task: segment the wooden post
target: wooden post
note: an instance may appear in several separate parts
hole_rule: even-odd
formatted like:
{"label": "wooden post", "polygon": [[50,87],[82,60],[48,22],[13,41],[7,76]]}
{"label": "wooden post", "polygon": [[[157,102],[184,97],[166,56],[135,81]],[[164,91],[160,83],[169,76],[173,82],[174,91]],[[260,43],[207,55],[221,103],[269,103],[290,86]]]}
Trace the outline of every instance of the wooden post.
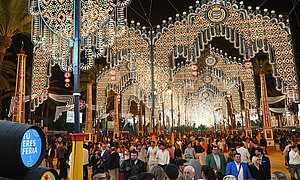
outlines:
{"label": "wooden post", "polygon": [[274,146],[273,132],[272,129],[270,119],[270,115],[268,102],[267,95],[267,91],[265,78],[265,74],[262,72],[260,73],[261,87],[261,99],[262,103],[263,119],[263,130],[264,136],[268,143],[268,146]]}
{"label": "wooden post", "polygon": [[114,138],[117,139],[119,138],[120,131],[119,118],[119,108],[120,100],[120,96],[119,94],[115,94],[114,97]]}
{"label": "wooden post", "polygon": [[140,103],[137,104],[138,110],[138,135],[141,136],[143,135],[143,127],[142,112],[142,108],[140,104]]}
{"label": "wooden post", "polygon": [[25,55],[25,51],[23,50],[24,49],[20,50],[19,54],[17,54],[18,58],[17,72],[16,81],[15,96],[13,114],[13,120],[14,122],[25,123],[25,79],[26,63],[26,59],[27,55]]}
{"label": "wooden post", "polygon": [[87,98],[86,115],[85,130],[85,134],[87,134],[86,139],[86,140],[91,141],[92,141],[93,137],[93,131],[92,114],[92,84],[93,83],[89,82],[87,84]]}
{"label": "wooden post", "polygon": [[251,128],[250,115],[249,109],[246,104],[245,111],[245,124],[246,128],[245,126],[246,136],[248,137],[252,137],[252,132]]}

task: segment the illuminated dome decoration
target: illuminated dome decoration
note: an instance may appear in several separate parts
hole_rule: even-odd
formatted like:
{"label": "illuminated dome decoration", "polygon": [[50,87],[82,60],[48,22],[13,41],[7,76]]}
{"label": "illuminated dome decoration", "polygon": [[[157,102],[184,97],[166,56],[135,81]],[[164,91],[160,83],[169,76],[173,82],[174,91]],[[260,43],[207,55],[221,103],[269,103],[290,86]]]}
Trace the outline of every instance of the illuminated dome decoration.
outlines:
{"label": "illuminated dome decoration", "polygon": [[[54,32],[60,36],[71,40],[73,38],[73,34],[74,26],[73,28],[74,18],[73,6],[74,6],[73,0],[38,0],[38,6],[40,13],[41,17],[46,25]],[[101,28],[107,22],[114,10],[117,2],[117,0],[81,0],[81,38],[85,38]]]}
{"label": "illuminated dome decoration", "polygon": [[220,23],[224,21],[228,16],[228,14],[227,10],[224,6],[220,5],[216,5],[209,7],[207,11],[206,12],[206,17],[210,22],[215,23]]}
{"label": "illuminated dome decoration", "polygon": [[209,55],[205,57],[204,60],[204,64],[207,66],[213,66],[217,64],[217,60],[216,57],[212,55]]}
{"label": "illuminated dome decoration", "polygon": [[205,75],[203,78],[204,83],[208,83],[207,84],[212,82],[212,77],[209,75]]}

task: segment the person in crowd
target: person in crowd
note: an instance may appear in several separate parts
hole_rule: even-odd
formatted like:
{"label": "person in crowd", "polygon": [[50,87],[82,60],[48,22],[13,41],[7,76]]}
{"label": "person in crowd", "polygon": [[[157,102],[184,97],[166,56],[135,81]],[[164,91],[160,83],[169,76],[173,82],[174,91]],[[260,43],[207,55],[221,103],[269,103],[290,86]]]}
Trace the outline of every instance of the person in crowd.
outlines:
{"label": "person in crowd", "polygon": [[95,180],[109,180],[110,178],[110,177],[107,171],[106,171],[102,169],[99,169],[95,171],[92,179]]}
{"label": "person in crowd", "polygon": [[297,146],[290,146],[290,150],[291,149],[289,153],[289,169],[291,177],[291,180],[295,180],[296,179],[295,176],[295,172],[297,175],[298,179],[300,179],[300,159],[299,150]]}
{"label": "person in crowd", "polygon": [[261,159],[256,156],[255,155],[252,159],[252,163],[254,163],[248,166],[248,167],[250,171],[252,178],[256,179],[257,180],[268,180],[268,174],[266,165],[262,165],[261,163]]}
{"label": "person in crowd", "polygon": [[188,165],[188,166],[192,166],[194,168],[195,174],[195,179],[200,179],[201,175],[201,165],[199,161],[195,159],[193,159],[193,158],[190,154],[186,154],[185,157],[186,161],[187,159]]}
{"label": "person in crowd", "polygon": [[188,162],[184,159],[178,159],[176,163],[177,166],[179,171],[178,180],[180,180],[184,179],[184,174],[183,173],[184,169],[188,164]]}
{"label": "person in crowd", "polygon": [[234,160],[234,154],[236,153],[236,149],[235,148],[231,148],[230,147],[229,152],[225,157],[226,159],[226,163],[233,162]]}
{"label": "person in crowd", "polygon": [[53,163],[53,161],[55,157],[55,145],[53,144],[51,144],[48,154],[49,167],[52,168],[54,168]]}
{"label": "person in crowd", "polygon": [[213,143],[213,140],[212,139],[208,139],[207,150],[207,155],[211,154],[212,153],[213,145],[214,147]]}
{"label": "person in crowd", "polygon": [[155,175],[154,175],[151,173],[143,172],[137,175],[137,180],[155,180]]}
{"label": "person in crowd", "polygon": [[189,154],[191,155],[194,160],[196,157],[195,149],[192,147],[192,143],[189,143],[187,147],[184,152],[184,155]]}
{"label": "person in crowd", "polygon": [[267,146],[268,144],[264,136],[262,136],[262,139],[260,141],[260,146],[263,147],[264,147],[264,152],[265,150],[264,154],[268,154],[267,150]]}
{"label": "person in crowd", "polygon": [[241,141],[240,144],[236,147],[236,151],[241,154],[242,162],[246,163],[247,165],[248,163],[248,159],[250,156],[250,154],[246,148],[245,148],[243,143]]}
{"label": "person in crowd", "polygon": [[111,147],[111,153],[108,160],[108,168],[110,172],[111,179],[114,180],[119,180],[119,170],[120,166],[119,161],[120,163],[120,157],[118,153],[116,151],[116,147]]}
{"label": "person in crowd", "polygon": [[202,166],[201,170],[201,174],[203,178],[203,180],[216,180],[216,176],[214,171],[213,168],[207,165],[203,165],[205,166]]}
{"label": "person in crowd", "polygon": [[168,164],[165,168],[165,172],[166,178],[168,180],[177,180],[178,178],[179,173],[178,168],[176,165],[172,164]]}
{"label": "person in crowd", "polygon": [[165,178],[165,173],[163,169],[159,166],[155,166],[149,171],[155,176],[155,180],[164,180]]}
{"label": "person in crowd", "polygon": [[217,173],[216,173],[218,180],[222,180],[225,174],[226,168],[226,162],[225,157],[224,155],[219,153],[219,149],[218,146],[214,146],[213,145],[212,154],[207,155],[206,160],[206,165],[212,166],[211,167],[216,169]]}
{"label": "person in crowd", "polygon": [[220,153],[224,153],[225,140],[224,142],[223,139],[220,139],[218,143],[217,144],[218,148],[219,146],[220,152]]}
{"label": "person in crowd", "polygon": [[96,148],[91,156],[91,160],[92,172],[92,177],[96,174],[94,173],[101,169],[104,170],[103,163],[101,156],[101,153],[99,149],[97,148]]}
{"label": "person in crowd", "polygon": [[[66,150],[65,149],[65,144],[62,144],[61,149],[62,152],[60,153],[60,162],[59,166],[60,166],[59,168],[60,172],[59,170],[59,175],[61,180],[67,180],[68,176],[67,170],[68,166],[67,162],[68,158],[68,155]],[[64,153],[63,155],[62,153],[63,151]]]}
{"label": "person in crowd", "polygon": [[227,164],[226,171],[225,175],[232,175],[238,179],[236,180],[245,180],[252,179],[251,173],[250,172],[246,163],[241,162],[241,154],[237,153],[234,156],[234,162],[231,162]]}
{"label": "person in crowd", "polygon": [[193,167],[191,166],[186,166],[184,169],[184,180],[195,180],[195,171]]}
{"label": "person in crowd", "polygon": [[182,151],[180,145],[177,143],[175,143],[174,158],[175,161],[179,160],[177,159],[182,159]]}
{"label": "person in crowd", "polygon": [[169,152],[170,162],[170,163],[174,164],[175,162],[174,151],[172,147],[173,146],[168,144],[167,147],[167,149],[165,149]]}
{"label": "person in crowd", "polygon": [[255,141],[254,140],[253,145],[250,151],[250,160],[252,160],[253,156],[256,156],[255,150],[258,148],[259,148],[258,143],[259,142]]}
{"label": "person in crowd", "polygon": [[196,159],[201,163],[200,159],[201,157],[201,152],[202,154],[205,150],[200,144],[200,143],[197,139],[196,142],[194,149],[195,147]]}
{"label": "person in crowd", "polygon": [[283,172],[275,171],[277,172],[273,172],[271,178],[271,180],[288,180],[288,179],[284,173]]}
{"label": "person in crowd", "polygon": [[144,145],[139,144],[137,147],[136,151],[138,152],[138,159],[144,162],[145,163],[146,162],[147,154],[145,147],[143,149],[142,146]]}
{"label": "person in crowd", "polygon": [[106,171],[108,167],[108,161],[110,154],[109,148],[104,142],[102,145],[102,149],[101,156],[103,163],[103,165],[104,167]]}
{"label": "person in crowd", "polygon": [[140,173],[145,172],[147,171],[145,163],[138,159],[138,153],[137,151],[133,151],[132,153],[131,151],[131,159],[126,160],[122,163],[120,168],[120,172],[124,174],[123,177],[124,180],[128,180],[129,177],[138,175]]}
{"label": "person in crowd", "polygon": [[157,161],[158,165],[158,166],[162,167],[164,169],[167,164],[169,164],[170,160],[169,152],[166,149],[165,151],[165,146],[164,144],[160,144],[160,149],[157,151],[156,158],[158,162]]}
{"label": "person in crowd", "polygon": [[199,160],[201,165],[205,165],[206,163],[206,158],[207,146],[203,138],[200,138],[200,145],[204,150],[204,152],[200,153],[200,155]]}
{"label": "person in crowd", "polygon": [[83,144],[83,179],[86,180],[88,179],[88,174],[89,158],[89,153],[88,148],[86,144]]}
{"label": "person in crowd", "polygon": [[263,149],[259,148],[258,147],[255,151],[256,155],[260,160],[261,158],[261,164],[265,166],[267,170],[267,178],[270,179],[271,175],[271,168],[270,161],[268,157],[264,156],[263,151]]}
{"label": "person in crowd", "polygon": [[155,142],[153,141],[150,142],[150,147],[148,149],[148,161],[149,169],[151,170],[156,164],[156,156],[158,149],[155,145]]}
{"label": "person in crowd", "polygon": [[223,180],[237,180],[235,176],[231,175],[228,175],[224,176]]}

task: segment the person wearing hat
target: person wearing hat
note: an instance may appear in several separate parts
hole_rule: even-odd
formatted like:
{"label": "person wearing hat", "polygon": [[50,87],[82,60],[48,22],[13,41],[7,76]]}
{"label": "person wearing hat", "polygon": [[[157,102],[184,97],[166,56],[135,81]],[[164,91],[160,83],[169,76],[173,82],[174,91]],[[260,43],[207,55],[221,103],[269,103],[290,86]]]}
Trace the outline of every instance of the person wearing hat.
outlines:
{"label": "person wearing hat", "polygon": [[199,161],[194,159],[193,158],[190,154],[186,154],[185,157],[186,161],[188,162],[188,166],[192,166],[193,167],[195,172],[195,177],[193,178],[197,179],[201,179],[201,165]]}
{"label": "person wearing hat", "polygon": [[178,159],[176,163],[177,166],[179,171],[179,174],[177,179],[180,180],[184,179],[184,175],[183,172],[184,168],[188,165],[188,162],[184,159]]}
{"label": "person wearing hat", "polygon": [[226,162],[225,157],[224,155],[219,153],[219,147],[217,146],[213,146],[212,153],[212,154],[207,155],[206,160],[206,165],[208,165],[217,170],[217,173],[216,173],[218,180],[222,180],[225,174],[226,170]]}

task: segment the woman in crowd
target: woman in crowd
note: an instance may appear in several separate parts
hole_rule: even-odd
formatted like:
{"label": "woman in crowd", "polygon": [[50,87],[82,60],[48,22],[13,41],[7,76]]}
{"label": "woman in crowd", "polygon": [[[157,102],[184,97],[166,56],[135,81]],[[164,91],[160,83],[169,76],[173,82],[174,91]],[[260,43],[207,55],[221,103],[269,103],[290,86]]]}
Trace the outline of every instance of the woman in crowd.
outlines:
{"label": "woman in crowd", "polygon": [[253,178],[257,180],[267,180],[268,175],[267,168],[265,165],[261,165],[261,159],[259,157],[255,156],[252,159],[253,164],[249,165],[249,169],[252,177]]}
{"label": "woman in crowd", "polygon": [[179,144],[175,143],[175,147],[174,156],[175,161],[179,160],[177,159],[182,159],[182,152],[181,148]]}
{"label": "woman in crowd", "polygon": [[216,176],[214,171],[212,167],[207,165],[203,166],[202,166],[201,170],[201,174],[203,178],[203,180],[216,180]]}

